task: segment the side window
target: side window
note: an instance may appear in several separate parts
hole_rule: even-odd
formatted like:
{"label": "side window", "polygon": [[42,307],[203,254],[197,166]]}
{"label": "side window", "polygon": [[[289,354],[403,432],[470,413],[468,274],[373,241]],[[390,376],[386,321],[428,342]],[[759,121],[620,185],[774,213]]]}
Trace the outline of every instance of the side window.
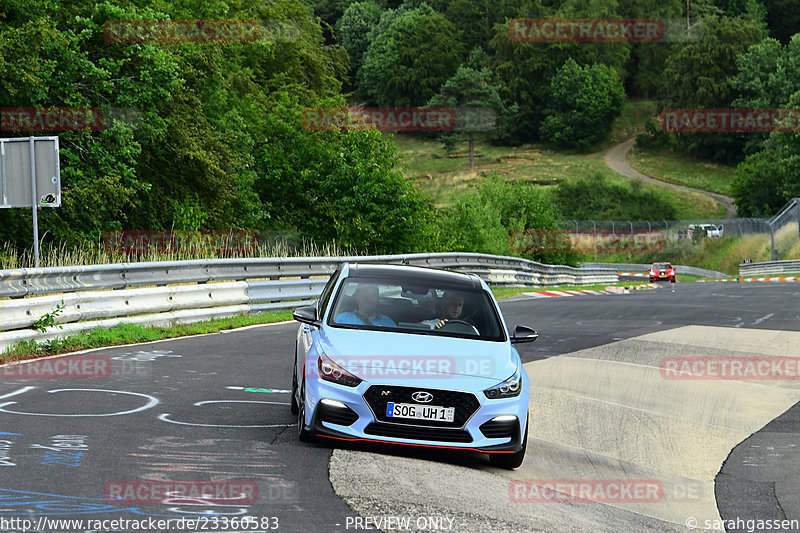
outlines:
{"label": "side window", "polygon": [[341,267],[339,267],[331,276],[323,290],[317,305],[318,307],[318,316],[321,317],[324,315],[333,292],[333,288],[337,281],[341,272]]}

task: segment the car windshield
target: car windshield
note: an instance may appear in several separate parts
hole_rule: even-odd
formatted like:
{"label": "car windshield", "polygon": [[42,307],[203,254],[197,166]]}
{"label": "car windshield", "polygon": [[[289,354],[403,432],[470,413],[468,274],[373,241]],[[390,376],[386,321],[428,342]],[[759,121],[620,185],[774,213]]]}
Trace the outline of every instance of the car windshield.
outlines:
{"label": "car windshield", "polygon": [[339,290],[328,319],[328,325],[353,329],[384,330],[425,335],[446,336],[495,341],[505,341],[505,331],[491,299],[485,291],[479,288],[456,287],[422,282],[410,283],[389,280],[358,277],[345,280]]}
{"label": "car windshield", "polygon": [[652,269],[670,269],[672,268],[671,264],[667,263],[657,263],[652,266]]}

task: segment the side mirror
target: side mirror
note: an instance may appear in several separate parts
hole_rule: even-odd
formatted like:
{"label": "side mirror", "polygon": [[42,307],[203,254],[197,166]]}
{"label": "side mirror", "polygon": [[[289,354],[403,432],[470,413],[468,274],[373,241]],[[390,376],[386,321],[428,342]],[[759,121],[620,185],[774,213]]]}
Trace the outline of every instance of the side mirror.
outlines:
{"label": "side mirror", "polygon": [[298,309],[294,311],[293,316],[294,320],[317,327],[321,326],[321,321],[317,315],[317,308],[314,304],[314,306],[303,307]]}
{"label": "side mirror", "polygon": [[520,325],[515,325],[513,333],[510,340],[512,344],[524,343],[533,342],[537,340],[539,336],[538,332],[532,328],[526,326]]}

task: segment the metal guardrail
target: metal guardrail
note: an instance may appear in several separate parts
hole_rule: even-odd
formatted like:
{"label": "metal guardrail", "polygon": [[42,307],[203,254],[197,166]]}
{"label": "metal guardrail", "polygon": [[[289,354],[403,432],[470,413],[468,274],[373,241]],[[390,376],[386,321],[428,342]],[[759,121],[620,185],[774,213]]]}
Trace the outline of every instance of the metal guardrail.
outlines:
{"label": "metal guardrail", "polygon": [[[27,340],[46,340],[97,327],[110,327],[122,322],[150,325],[170,325],[272,310],[291,309],[307,305],[318,297],[331,273],[343,262],[406,264],[433,267],[477,274],[492,286],[580,285],[618,282],[617,272],[606,268],[576,268],[543,264],[518,258],[470,253],[441,253],[351,257],[224,259],[171,262],[129,263],[99,265],[5,270],[0,271],[0,298],[8,298],[0,301],[0,350],[16,342]],[[43,333],[29,328],[42,316],[63,303],[63,309],[56,318],[63,329],[50,327]]]}
{"label": "metal guardrail", "polygon": [[739,277],[763,276],[779,274],[800,273],[800,260],[785,260],[781,261],[776,261],[739,264]]}
{"label": "metal guardrail", "polygon": [[486,269],[511,269],[527,275],[520,278],[519,283],[524,284],[529,281],[547,284],[571,283],[575,280],[558,281],[560,276],[583,276],[591,274],[571,267],[547,265],[518,258],[471,253],[440,253],[350,257],[228,259],[199,260],[174,262],[127,263],[100,265],[0,270],[0,297],[16,297],[93,290],[124,289],[144,286],[263,279],[273,280],[290,277],[307,278],[315,276],[329,276],[341,262],[384,263],[402,264],[468,271]]}
{"label": "metal guardrail", "polygon": [[[582,267],[587,267],[596,268],[602,266],[613,269],[617,272],[648,272],[652,264],[634,264],[612,263],[582,263]],[[678,265],[674,265],[678,274],[682,274],[705,277],[713,277],[717,278],[724,277],[730,277],[729,275],[718,271],[708,270],[690,266]]]}

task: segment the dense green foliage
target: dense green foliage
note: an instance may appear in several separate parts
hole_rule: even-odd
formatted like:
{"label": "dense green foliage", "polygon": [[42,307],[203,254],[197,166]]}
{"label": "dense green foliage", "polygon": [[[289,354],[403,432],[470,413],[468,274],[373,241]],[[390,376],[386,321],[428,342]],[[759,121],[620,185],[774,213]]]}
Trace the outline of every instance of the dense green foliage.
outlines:
{"label": "dense green foliage", "polygon": [[[800,133],[774,131],[768,134],[751,135],[750,154],[739,166],[734,187],[734,194],[741,216],[770,216],[776,212],[789,200],[800,195]],[[800,107],[800,34],[796,34],[786,46],[781,46],[778,41],[768,39],[754,46],[738,58],[739,73],[731,79],[732,85],[738,88],[740,96],[733,104],[741,107],[796,109]],[[796,129],[798,119],[794,118],[794,124]]]}
{"label": "dense green foliage", "polygon": [[582,67],[570,58],[557,72],[551,81],[546,117],[542,124],[541,133],[544,138],[559,145],[567,147],[585,148],[604,139],[610,133],[613,120],[620,114],[625,100],[625,94],[621,82],[614,71],[603,65],[595,65]]}
{"label": "dense green foliage", "polygon": [[358,73],[359,88],[372,101],[381,106],[420,106],[425,104],[445,81],[456,71],[461,59],[461,46],[456,37],[455,26],[441,14],[424,4],[419,8],[388,11],[382,16],[379,23],[369,34],[370,44],[363,56],[363,64]]}
{"label": "dense green foliage", "polygon": [[[737,95],[731,84],[730,79],[737,72],[736,57],[747,50],[748,46],[758,43],[765,37],[763,29],[758,23],[741,18],[711,16],[701,20],[698,30],[701,36],[698,40],[679,45],[666,61],[663,77],[662,106],[668,108],[729,108]],[[745,139],[743,135],[727,133],[704,133],[681,133],[678,140],[690,154],[720,161],[735,161],[740,159]]]}
{"label": "dense green foliage", "polygon": [[630,188],[604,180],[602,176],[560,183],[556,188],[555,201],[561,212],[568,213],[576,219],[621,220],[673,220],[675,216],[675,209],[665,198],[651,191],[643,190],[641,182],[635,180]]}
{"label": "dense green foliage", "polygon": [[[549,194],[525,182],[509,182],[498,175],[494,174],[485,179],[480,186],[463,195],[454,206],[446,211],[442,223],[442,241],[446,249],[457,251],[470,251],[504,255],[518,255],[519,250],[512,249],[513,243],[509,237],[511,231],[531,229],[555,228],[556,216]],[[577,254],[548,253],[544,254],[529,255],[528,258],[540,261],[575,265],[579,259]]]}
{"label": "dense green foliage", "polygon": [[[426,200],[397,171],[393,144],[375,131],[313,132],[301,128],[300,113],[305,107],[342,106],[341,81],[348,69],[346,52],[324,44],[322,28],[309,8],[296,0],[223,2],[147,3],[81,3],[47,0],[32,3],[9,0],[0,16],[0,103],[10,107],[90,107],[134,110],[134,121],[117,122],[99,131],[60,132],[63,207],[42,211],[40,227],[47,238],[74,244],[88,239],[96,242],[106,231],[120,229],[214,229],[289,230],[320,241],[334,240],[374,251],[413,251],[430,246],[430,209]],[[265,28],[288,21],[297,31],[289,35],[269,34],[254,42],[123,43],[103,38],[105,22],[131,19],[210,19],[259,20]],[[23,210],[0,211],[0,237],[25,245],[29,244],[30,212]]]}
{"label": "dense green foliage", "polygon": [[[666,202],[651,194],[595,180],[560,185],[550,206],[545,192],[493,178],[445,213],[434,211],[427,197],[402,175],[392,137],[372,130],[312,131],[303,128],[303,110],[361,104],[368,106],[440,106],[489,108],[499,116],[487,138],[508,145],[547,140],[566,147],[590,148],[603,141],[626,96],[660,98],[660,108],[800,107],[800,13],[793,0],[691,0],[659,0],[183,0],[177,3],[160,0],[4,0],[0,8],[0,106],[4,108],[103,108],[106,123],[101,131],[61,131],[62,207],[41,211],[40,228],[46,242],[74,244],[100,239],[110,229],[246,230],[284,233],[374,252],[401,252],[457,248],[508,253],[505,234],[518,227],[552,227],[557,218],[672,218]],[[741,163],[734,188],[741,215],[771,214],[788,198],[800,195],[800,140],[797,132],[667,134],[650,125],[647,141],[713,160]],[[520,18],[620,18],[690,20],[689,36],[661,42],[523,42],[509,34],[509,20]],[[265,31],[254,42],[115,42],[103,33],[109,20],[257,20]],[[0,210],[0,239],[24,247],[30,243],[30,210]],[[457,127],[457,133],[471,138],[484,132]]]}

